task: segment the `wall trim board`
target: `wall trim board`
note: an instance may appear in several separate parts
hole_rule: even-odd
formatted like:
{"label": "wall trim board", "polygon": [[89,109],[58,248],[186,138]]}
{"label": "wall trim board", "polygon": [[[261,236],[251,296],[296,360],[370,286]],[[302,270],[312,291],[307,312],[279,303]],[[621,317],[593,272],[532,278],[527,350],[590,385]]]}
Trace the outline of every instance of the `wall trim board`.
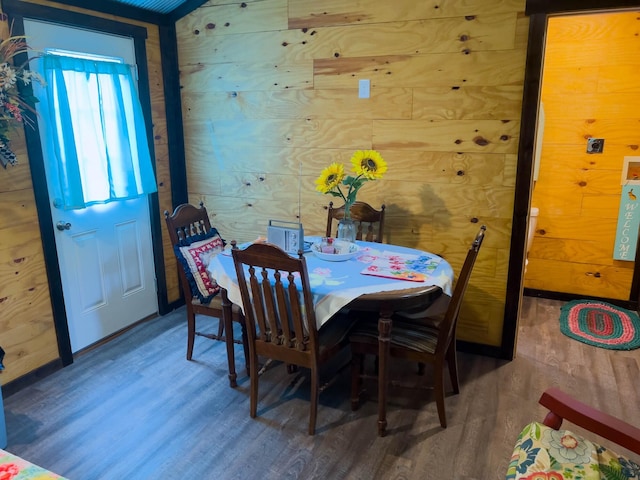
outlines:
{"label": "wall trim board", "polygon": [[461,352],[497,358],[503,360],[508,361],[513,360],[504,357],[503,351],[502,347],[492,346],[488,345],[469,342],[460,340],[456,340],[456,350]]}
{"label": "wall trim board", "polygon": [[637,311],[640,302],[633,300],[625,300],[597,297],[585,295],[585,296],[567,293],[525,288],[523,294],[530,297],[542,298],[567,302],[575,300],[588,300],[599,301],[613,304],[626,309],[634,311]]}
{"label": "wall trim board", "polygon": [[640,6],[639,0],[585,0],[581,1],[571,0],[527,0],[525,12],[526,15],[564,13],[573,13],[579,11],[583,12],[588,11],[617,9]]}
{"label": "wall trim board", "polygon": [[52,21],[61,24],[71,26],[80,26],[91,29],[109,33],[130,36],[134,38],[147,39],[147,31],[144,27],[93,16],[81,13],[68,11],[18,0],[3,0],[1,1],[4,12],[14,18],[25,17],[43,21]]}
{"label": "wall trim board", "polygon": [[185,0],[183,4],[168,13],[164,14],[114,1],[106,0],[93,0],[89,6],[85,0],[48,0],[56,3],[67,5],[113,15],[157,25],[170,25],[182,18],[206,3],[208,0]]}
{"label": "wall trim board", "polygon": [[[543,38],[546,20],[539,15],[530,18],[529,29],[529,39],[527,51],[521,120],[520,138],[519,142],[515,192],[507,283],[507,288],[501,345],[503,358],[513,359],[515,355],[519,306],[523,281],[523,270],[531,188],[533,168],[533,153],[535,138],[539,91],[541,79],[541,68],[544,47],[542,42],[538,42],[531,40],[537,38]],[[527,191],[527,195],[519,195],[518,191]]]}
{"label": "wall trim board", "polygon": [[172,23],[182,18],[200,7],[205,4],[209,0],[185,0],[183,4],[172,11],[168,14],[172,21]]}
{"label": "wall trim board", "polygon": [[6,398],[14,394],[27,387],[36,383],[40,380],[60,370],[65,366],[59,358],[50,362],[42,366],[3,385],[2,386],[2,397]]}
{"label": "wall trim board", "polygon": [[130,19],[158,25],[167,24],[173,21],[168,14],[163,14],[117,2],[108,0],[92,0],[88,6],[86,0],[48,0],[57,3],[90,10],[102,13],[114,15]]}
{"label": "wall trim board", "polygon": [[[167,129],[167,135],[172,203],[173,208],[188,201],[187,175],[183,129],[182,103],[181,101],[176,29],[174,24],[159,27],[160,37],[160,48],[163,77],[163,83],[165,95],[165,102]],[[173,96],[167,93],[174,92]]]}

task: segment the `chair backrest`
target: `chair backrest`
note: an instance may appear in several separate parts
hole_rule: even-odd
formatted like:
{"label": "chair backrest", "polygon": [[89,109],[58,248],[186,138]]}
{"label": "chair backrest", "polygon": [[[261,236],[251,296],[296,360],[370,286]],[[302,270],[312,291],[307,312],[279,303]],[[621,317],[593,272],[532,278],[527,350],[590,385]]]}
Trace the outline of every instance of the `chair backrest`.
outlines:
{"label": "chair backrest", "polygon": [[254,345],[256,353],[273,359],[304,366],[318,361],[318,335],[314,308],[305,258],[291,256],[275,245],[267,243],[255,243],[243,249],[231,249],[242,298],[247,326],[247,334],[250,345]]}
{"label": "chair backrest", "polygon": [[[355,201],[350,210],[352,219],[356,224],[357,229],[356,238],[358,240],[374,241],[379,243],[383,243],[383,230],[384,226],[385,204],[382,205],[380,210],[375,209],[367,203]],[[333,220],[339,220],[344,218],[345,205],[338,208],[333,208],[333,202],[330,202],[328,209],[328,216],[326,232],[326,237],[337,236],[332,234]]]}
{"label": "chair backrest", "polygon": [[[199,208],[191,204],[186,203],[177,206],[172,214],[167,211],[164,212],[165,219],[169,234],[172,246],[178,245],[182,242],[188,242],[191,237],[197,238],[205,234],[211,230],[211,223],[206,209],[203,203],[200,203]],[[180,282],[186,301],[191,302],[193,294],[184,269],[178,261],[178,267]]]}
{"label": "chair backrest", "polygon": [[182,241],[187,240],[192,237],[205,234],[211,230],[210,220],[206,209],[203,203],[200,203],[199,208],[195,207],[194,205],[185,203],[177,206],[172,214],[167,211],[164,212],[166,222],[172,246],[178,245]]}
{"label": "chair backrest", "polygon": [[468,285],[474,265],[484,238],[486,228],[483,224],[478,232],[469,249],[463,265],[455,285],[452,297],[439,329],[439,335],[436,349],[446,351],[451,341],[455,336],[455,331],[462,301]]}

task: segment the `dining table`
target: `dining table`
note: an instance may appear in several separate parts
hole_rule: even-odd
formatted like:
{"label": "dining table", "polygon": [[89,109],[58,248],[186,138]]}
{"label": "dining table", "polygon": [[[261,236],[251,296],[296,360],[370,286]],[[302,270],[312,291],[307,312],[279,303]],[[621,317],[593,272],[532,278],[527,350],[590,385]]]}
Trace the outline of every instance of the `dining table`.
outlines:
{"label": "dining table", "polygon": [[[392,316],[396,311],[409,311],[427,306],[443,295],[451,297],[454,276],[453,269],[445,259],[430,252],[403,246],[361,241],[356,240],[353,255],[335,257],[341,261],[332,261],[330,256],[317,253],[321,237],[305,237],[305,257],[313,298],[318,330],[335,315],[343,309],[372,312],[371,318],[377,318],[379,341],[378,387],[378,435],[385,436],[387,427],[386,410],[388,387],[390,342],[393,323]],[[230,313],[232,303],[243,308],[240,290],[230,248],[211,258],[207,268],[210,274],[226,292],[222,307]],[[249,243],[236,245],[232,248],[245,248]],[[235,366],[230,364],[230,369],[235,375]],[[233,362],[233,358],[229,356],[229,362]]]}

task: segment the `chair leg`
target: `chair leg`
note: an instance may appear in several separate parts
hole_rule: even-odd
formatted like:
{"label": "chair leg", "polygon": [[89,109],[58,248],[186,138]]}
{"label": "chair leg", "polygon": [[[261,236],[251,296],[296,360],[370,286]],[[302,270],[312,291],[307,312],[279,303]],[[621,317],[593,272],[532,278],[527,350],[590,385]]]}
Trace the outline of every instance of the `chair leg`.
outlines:
{"label": "chair leg", "polygon": [[317,365],[311,367],[311,394],[310,398],[311,402],[310,408],[309,431],[308,430],[309,435],[314,435],[315,431],[319,398],[319,378],[318,369]]}
{"label": "chair leg", "polygon": [[190,361],[192,357],[194,345],[195,333],[195,313],[189,308],[187,308],[187,325],[188,329],[187,336],[187,348],[186,359]]}
{"label": "chair leg", "polygon": [[354,411],[358,409],[360,401],[360,394],[361,376],[363,372],[363,361],[364,355],[352,351],[351,370],[351,409]]}
{"label": "chair leg", "polygon": [[248,340],[246,324],[243,317],[241,324],[241,329],[242,343],[245,362],[245,367],[247,376],[251,376],[250,361],[250,357],[249,353]]}
{"label": "chair leg", "polygon": [[222,318],[219,320],[222,322],[227,333],[225,337],[225,341],[227,353],[228,366],[229,372],[228,376],[230,385],[234,389],[237,385],[237,376],[235,368],[235,347],[233,338],[232,311],[232,304],[228,299],[226,290],[223,289],[220,293],[222,296]]}
{"label": "chair leg", "polygon": [[459,386],[458,375],[457,358],[455,342],[454,340],[450,345],[446,355],[449,371],[451,382],[453,388],[454,394],[459,394]]}
{"label": "chair leg", "polygon": [[435,367],[434,376],[434,391],[436,399],[438,414],[440,422],[442,428],[446,428],[447,426],[445,411],[444,396],[444,366],[443,362],[436,362],[434,366]]}
{"label": "chair leg", "polygon": [[255,418],[257,414],[258,385],[259,376],[257,372],[258,372],[258,359],[257,355],[254,351],[250,351],[250,357],[249,361],[250,367],[250,371],[254,373],[254,374],[250,376],[250,414],[251,418]]}
{"label": "chair leg", "polygon": [[[218,331],[217,335],[218,339],[222,339],[225,332],[225,330],[224,323],[222,318],[220,318],[218,324]],[[233,336],[233,330],[229,333]]]}

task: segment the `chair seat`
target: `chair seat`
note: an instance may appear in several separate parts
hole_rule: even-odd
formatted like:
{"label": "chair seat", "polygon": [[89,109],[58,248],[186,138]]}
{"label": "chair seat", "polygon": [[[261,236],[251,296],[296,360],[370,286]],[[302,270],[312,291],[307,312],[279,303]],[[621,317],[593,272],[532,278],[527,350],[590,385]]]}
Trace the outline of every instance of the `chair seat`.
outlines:
{"label": "chair seat", "polygon": [[555,430],[541,423],[533,422],[526,426],[520,434],[516,443],[505,480],[530,480],[547,479],[551,480],[574,479],[594,480],[623,479],[640,479],[640,466],[633,461],[568,430]]}
{"label": "chair seat", "polygon": [[[197,297],[193,297],[191,302],[193,306],[203,308],[209,308],[218,310],[222,308],[222,300],[220,294],[212,299],[210,303],[206,304],[202,303]],[[234,318],[238,315],[243,314],[241,309],[237,304],[232,304],[232,311]]]}
{"label": "chair seat", "polygon": [[[399,347],[419,352],[429,353],[434,354],[436,348],[438,336],[438,328],[430,323],[424,323],[400,321],[394,321],[391,336],[391,347]],[[350,343],[365,343],[374,345],[378,345],[378,327],[376,322],[360,322],[352,331],[349,336]]]}

